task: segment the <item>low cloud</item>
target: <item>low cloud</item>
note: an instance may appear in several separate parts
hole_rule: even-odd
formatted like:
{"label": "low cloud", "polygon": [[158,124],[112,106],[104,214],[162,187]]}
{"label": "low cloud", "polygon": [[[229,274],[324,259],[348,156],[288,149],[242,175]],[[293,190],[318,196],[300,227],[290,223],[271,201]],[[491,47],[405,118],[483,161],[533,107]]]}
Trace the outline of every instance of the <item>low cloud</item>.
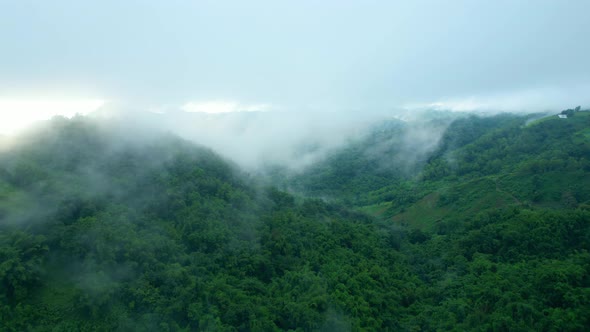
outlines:
{"label": "low cloud", "polygon": [[243,104],[235,102],[221,101],[208,101],[204,102],[191,102],[184,104],[180,109],[186,112],[207,113],[215,114],[222,113],[249,112],[262,112],[271,110],[271,106],[268,104]]}
{"label": "low cloud", "polygon": [[[264,104],[245,104],[224,102],[199,104],[191,111],[186,111],[186,107],[161,109],[157,111],[129,111],[116,105],[109,105],[93,115],[98,118],[116,119],[115,123],[130,124],[134,127],[147,128],[147,131],[167,131],[212,149],[227,158],[234,161],[249,171],[255,171],[265,166],[274,165],[283,166],[293,170],[299,170],[322,158],[327,152],[342,146],[350,140],[362,134],[372,125],[380,120],[389,117],[385,113],[347,112],[327,112],[259,111],[271,107]],[[137,131],[129,129],[131,136]]]}
{"label": "low cloud", "polygon": [[569,85],[571,86],[533,88],[515,91],[490,94],[482,94],[467,96],[442,99],[434,102],[418,103],[407,103],[403,108],[409,110],[431,109],[438,110],[447,110],[461,112],[469,112],[474,111],[490,113],[507,112],[527,113],[538,112],[559,111],[565,108],[580,105],[584,107],[590,106],[590,94],[586,93],[590,90],[590,85]]}

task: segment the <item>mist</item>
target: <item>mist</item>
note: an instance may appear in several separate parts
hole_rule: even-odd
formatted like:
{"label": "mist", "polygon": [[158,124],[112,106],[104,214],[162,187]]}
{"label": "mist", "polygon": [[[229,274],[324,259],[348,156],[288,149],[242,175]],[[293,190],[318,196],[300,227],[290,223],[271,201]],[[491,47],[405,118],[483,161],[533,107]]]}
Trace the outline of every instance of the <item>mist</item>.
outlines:
{"label": "mist", "polygon": [[[534,3],[501,1],[491,3],[460,1],[450,4],[424,0],[410,3],[371,1],[362,4],[348,1],[302,2],[295,4],[278,4],[272,1],[258,0],[245,5],[227,1],[174,2],[170,4],[148,1],[141,4],[110,1],[93,4],[65,1],[14,3],[0,3],[0,37],[3,41],[3,60],[0,64],[0,128],[10,131],[17,125],[8,123],[9,115],[15,118],[12,100],[19,100],[21,105],[39,105],[40,100],[52,101],[51,105],[71,105],[73,100],[90,100],[101,106],[97,114],[124,113],[125,121],[140,123],[155,130],[169,131],[211,148],[252,171],[266,164],[277,164],[299,171],[362,134],[374,123],[394,118],[410,121],[423,117],[421,111],[430,110],[492,114],[503,112],[557,112],[572,105],[590,106],[590,65],[587,38],[590,32],[586,14],[590,9],[587,1],[542,1]],[[423,144],[432,144],[438,138],[433,137]],[[61,115],[64,111],[57,108],[51,112]],[[26,110],[31,114],[48,110]]]}
{"label": "mist", "polygon": [[114,105],[109,105],[89,116],[113,123],[129,125],[129,133],[131,137],[136,132],[131,128],[144,128],[145,131],[168,132],[209,148],[235,162],[248,171],[258,171],[266,166],[281,166],[295,171],[300,170],[321,159],[328,152],[338,148],[363,135],[375,124],[393,116],[382,112],[353,113],[329,112],[293,112],[285,111],[220,113],[216,114],[189,112],[179,110],[155,113],[144,111],[126,111]]}
{"label": "mist", "polygon": [[104,1],[40,0],[0,1],[0,331],[44,330],[283,331],[480,330],[580,330],[587,326],[590,300],[588,270],[590,240],[590,121],[590,0],[488,1],[467,0],[365,1],[180,0]]}

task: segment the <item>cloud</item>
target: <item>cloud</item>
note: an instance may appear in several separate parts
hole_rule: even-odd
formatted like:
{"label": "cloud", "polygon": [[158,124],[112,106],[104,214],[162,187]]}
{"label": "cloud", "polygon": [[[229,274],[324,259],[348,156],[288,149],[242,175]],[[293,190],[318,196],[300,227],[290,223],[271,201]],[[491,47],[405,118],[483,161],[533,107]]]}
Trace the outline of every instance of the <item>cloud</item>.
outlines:
{"label": "cloud", "polygon": [[585,107],[590,106],[590,94],[586,93],[590,90],[590,85],[568,85],[570,86],[530,88],[522,90],[491,94],[480,94],[468,96],[452,98],[447,98],[432,102],[420,103],[408,103],[403,106],[404,109],[409,110],[431,109],[438,110],[447,110],[461,112],[477,111],[482,112],[515,112],[530,113],[535,112],[558,111],[562,109],[579,105]]}
{"label": "cloud", "polygon": [[92,116],[105,120],[112,119],[111,126],[119,124],[129,124],[129,136],[137,135],[139,139],[145,139],[136,128],[144,128],[148,132],[167,131],[212,149],[250,171],[255,171],[268,164],[284,166],[295,170],[300,169],[322,158],[326,152],[344,145],[351,139],[361,134],[374,123],[391,115],[377,112],[311,112],[276,110],[267,104],[249,104],[236,102],[217,108],[217,104],[206,113],[203,108],[195,108],[202,111],[187,112],[185,108],[147,108],[143,111],[112,103],[105,106]]}
{"label": "cloud", "polygon": [[246,112],[262,112],[269,111],[272,107],[268,104],[251,104],[251,105],[234,102],[226,101],[208,101],[204,102],[189,102],[183,105],[181,109],[187,112],[204,113],[209,113],[214,114],[223,113]]}

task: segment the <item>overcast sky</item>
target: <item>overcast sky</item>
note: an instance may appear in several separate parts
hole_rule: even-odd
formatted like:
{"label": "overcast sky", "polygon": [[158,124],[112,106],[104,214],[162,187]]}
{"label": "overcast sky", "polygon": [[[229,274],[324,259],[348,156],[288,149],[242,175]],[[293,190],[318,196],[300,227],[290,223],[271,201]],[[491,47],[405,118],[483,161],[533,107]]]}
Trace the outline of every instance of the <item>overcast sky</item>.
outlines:
{"label": "overcast sky", "polygon": [[188,1],[162,0],[156,1],[0,0],[0,98],[86,98],[119,101],[152,107],[207,102],[238,103],[246,108],[264,107],[269,109],[346,110],[389,109],[410,105],[417,106],[435,103],[475,108],[482,105],[513,108],[590,105],[590,0],[485,1],[277,1]]}

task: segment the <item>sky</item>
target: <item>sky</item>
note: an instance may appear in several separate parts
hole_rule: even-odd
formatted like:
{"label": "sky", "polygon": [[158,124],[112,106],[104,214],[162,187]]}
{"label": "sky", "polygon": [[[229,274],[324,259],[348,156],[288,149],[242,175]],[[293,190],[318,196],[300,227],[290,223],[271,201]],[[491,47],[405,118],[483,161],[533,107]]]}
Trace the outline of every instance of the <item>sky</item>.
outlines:
{"label": "sky", "polygon": [[557,109],[590,104],[590,22],[590,0],[550,1],[477,1],[350,1],[342,0],[308,1],[253,0],[249,1],[156,1],[0,0],[0,112],[34,112],[31,103],[57,109],[77,106],[83,114],[102,102],[122,103],[159,112],[174,109],[202,112],[264,111],[329,112],[392,110],[403,108],[424,108],[524,110]]}

